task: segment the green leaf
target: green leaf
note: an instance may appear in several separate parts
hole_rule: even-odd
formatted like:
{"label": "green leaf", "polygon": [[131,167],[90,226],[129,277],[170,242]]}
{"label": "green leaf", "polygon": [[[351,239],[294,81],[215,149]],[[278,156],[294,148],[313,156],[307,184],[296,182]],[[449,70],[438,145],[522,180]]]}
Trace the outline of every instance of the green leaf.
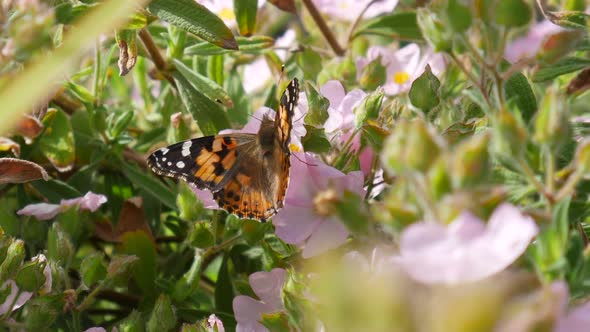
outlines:
{"label": "green leaf", "polygon": [[95,252],[85,257],[80,266],[80,273],[83,282],[85,286],[89,288],[98,282],[106,278],[107,274],[107,267],[102,253]]}
{"label": "green leaf", "polygon": [[284,312],[277,312],[275,313],[263,313],[262,318],[260,322],[267,328],[271,331],[282,332],[288,332],[292,330],[289,325],[289,320],[287,314]]}
{"label": "green leaf", "polygon": [[121,252],[128,255],[133,255],[139,258],[137,262],[131,266],[131,269],[133,276],[139,287],[145,295],[154,295],[156,290],[155,285],[157,261],[155,245],[149,237],[144,231],[136,231],[134,232],[127,232],[122,235],[122,241]]}
{"label": "green leaf", "polygon": [[555,63],[548,64],[542,65],[538,71],[532,76],[532,81],[536,83],[551,80],[559,76],[577,71],[585,68],[590,66],[590,59],[581,58],[573,57],[569,57],[560,60]]}
{"label": "green leaf", "polygon": [[134,255],[116,255],[112,257],[112,258],[108,266],[107,271],[107,277],[111,279],[118,278],[126,275],[130,273],[132,267],[138,262],[140,258]]}
{"label": "green leaf", "polygon": [[144,171],[137,170],[137,167],[122,162],[122,170],[132,183],[160,199],[162,203],[172,209],[176,209],[176,195],[160,181],[156,180],[154,177],[150,176]]}
{"label": "green leaf", "polygon": [[134,116],[133,110],[124,111],[124,112],[115,118],[109,124],[107,133],[110,139],[114,140],[120,136],[123,131],[127,128]]}
{"label": "green leaf", "polygon": [[263,238],[265,233],[271,228],[270,223],[262,223],[254,220],[250,220],[246,219],[247,220],[242,220],[241,229],[243,237],[249,245],[253,246],[257,244]]}
{"label": "green leaf", "polygon": [[234,10],[239,31],[241,35],[245,36],[249,36],[253,34],[255,30],[256,24],[256,18],[258,7],[258,0],[233,0]]}
{"label": "green leaf", "polygon": [[78,197],[83,196],[78,190],[63,182],[55,179],[51,179],[46,181],[39,180],[31,182],[34,188],[42,194],[46,198],[51,202],[57,204],[63,199],[69,199]]}
{"label": "green leaf", "polygon": [[471,25],[472,21],[470,9],[466,6],[462,4],[459,0],[449,0],[447,10],[447,15],[449,19],[449,23],[455,32],[460,33],[465,32]]}
{"label": "green leaf", "polygon": [[193,223],[193,226],[188,236],[188,240],[191,246],[199,248],[206,248],[211,247],[214,243],[214,237],[211,231],[210,223],[202,221]]}
{"label": "green leaf", "polygon": [[437,106],[440,102],[439,92],[440,82],[437,77],[433,74],[429,65],[427,65],[424,72],[412,83],[409,93],[409,97],[412,104],[416,107],[427,113],[433,108]]}
{"label": "green leaf", "polygon": [[175,311],[173,307],[169,297],[163,294],[158,298],[147,325],[147,331],[150,332],[171,331],[175,326],[176,324],[176,318]]}
{"label": "green leaf", "polygon": [[317,128],[309,125],[305,125],[306,131],[306,135],[302,139],[302,143],[305,151],[309,152],[322,153],[328,152],[331,148],[331,145],[326,136],[323,128]]}
{"label": "green leaf", "polygon": [[243,126],[248,122],[249,116],[252,112],[251,97],[246,92],[242,83],[241,77],[235,67],[229,74],[227,79],[225,82],[227,91],[233,101],[235,101],[233,107],[227,109],[227,115],[232,124]]}
{"label": "green leaf", "polygon": [[537,109],[537,103],[535,95],[526,77],[521,73],[516,73],[511,76],[505,81],[504,89],[507,100],[513,100],[520,111],[523,119],[527,124],[535,113]]}
{"label": "green leaf", "polygon": [[217,281],[214,294],[215,300],[215,309],[218,311],[228,313],[233,313],[232,303],[234,296],[233,288],[230,277],[228,267],[229,254],[225,254],[221,265],[219,269]]}
{"label": "green leaf", "polygon": [[417,20],[416,12],[410,11],[408,12],[399,12],[392,14],[381,16],[368,20],[357,29],[353,36],[354,37],[364,34],[370,34],[381,35],[403,40],[423,40],[422,34],[418,25]]}
{"label": "green leaf", "polygon": [[566,28],[583,29],[588,29],[587,22],[590,15],[582,11],[562,11],[560,12],[548,12],[546,16],[554,24],[562,26]]}
{"label": "green leaf", "polygon": [[[236,37],[236,40],[239,46],[239,51],[242,53],[259,53],[272,47],[275,42],[273,38],[266,36],[252,36],[250,37]],[[232,52],[232,51],[222,48],[216,46],[207,42],[200,42],[185,48],[185,55],[219,55]]]}
{"label": "green leaf", "polygon": [[148,10],[160,18],[209,42],[223,48],[238,50],[238,45],[230,29],[225,25],[221,19],[207,9],[207,8],[192,0],[155,0],[150,3]]}
{"label": "green leaf", "polygon": [[173,63],[175,64],[176,68],[192,85],[195,89],[203,94],[213,101],[220,103],[226,107],[233,107],[233,103],[228,93],[214,81],[190,69],[180,61],[176,59],[173,59]]}
{"label": "green leaf", "polygon": [[188,80],[178,72],[172,73],[181,99],[187,110],[189,110],[197,123],[201,131],[205,135],[216,135],[220,130],[225,129],[230,127],[226,116],[219,105],[208,98],[195,89]]}
{"label": "green leaf", "polygon": [[42,122],[45,128],[45,130],[39,141],[39,147],[41,151],[58,171],[63,172],[69,171],[73,168],[75,160],[75,148],[74,137],[70,120],[67,114],[63,111],[50,108],[47,112]]}
{"label": "green leaf", "polygon": [[305,124],[317,127],[321,127],[325,122],[328,119],[329,115],[327,111],[330,103],[329,100],[319,93],[309,81],[305,81],[305,89],[308,100],[308,112],[305,118]]}
{"label": "green leaf", "polygon": [[494,8],[495,16],[495,22],[499,25],[511,28],[515,28],[524,26],[530,22],[532,17],[532,9],[530,5],[523,0],[499,0]]}
{"label": "green leaf", "polygon": [[224,55],[217,55],[215,56],[209,56],[207,64],[207,72],[209,77],[220,85],[223,85],[225,76],[224,61]]}
{"label": "green leaf", "polygon": [[302,52],[298,52],[296,56],[296,60],[298,65],[300,66],[304,73],[304,80],[308,80],[315,81],[317,75],[321,72],[322,68],[322,59],[318,53],[309,48],[305,48]]}

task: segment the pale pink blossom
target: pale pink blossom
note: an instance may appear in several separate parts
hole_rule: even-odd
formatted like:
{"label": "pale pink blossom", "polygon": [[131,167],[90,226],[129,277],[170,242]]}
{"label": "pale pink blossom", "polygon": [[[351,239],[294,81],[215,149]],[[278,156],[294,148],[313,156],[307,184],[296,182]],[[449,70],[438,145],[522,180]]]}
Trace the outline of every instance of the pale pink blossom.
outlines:
{"label": "pale pink blossom", "polygon": [[479,280],[495,274],[505,269],[524,253],[529,244],[538,232],[538,227],[530,217],[524,215],[514,206],[506,203],[499,206],[493,213],[487,225],[469,212],[464,212],[458,216],[456,220],[447,226],[432,222],[419,222],[408,227],[402,232],[400,242],[400,254],[397,260],[403,269],[414,279],[427,284],[455,284]]}
{"label": "pale pink blossom", "polygon": [[[337,19],[351,22],[355,21],[360,14],[371,1],[372,0],[314,0],[314,2],[320,11]],[[383,14],[387,14],[392,12],[398,4],[398,0],[382,0],[371,5],[367,10],[363,16],[365,18],[371,18]]]}
{"label": "pale pink blossom", "polygon": [[237,323],[236,332],[265,332],[269,330],[260,323],[263,314],[275,313],[284,309],[282,301],[282,291],[286,278],[287,274],[284,269],[276,268],[269,272],[257,272],[250,275],[249,278],[250,286],[259,299],[257,300],[247,296],[241,295],[235,297],[233,301],[233,309]]}
{"label": "pale pink blossom", "polygon": [[551,284],[551,288],[559,295],[560,300],[560,312],[554,327],[554,332],[587,332],[590,327],[590,301],[586,302],[568,310],[567,307],[568,288],[566,283],[562,281],[558,281]]}
{"label": "pale pink blossom", "polygon": [[82,210],[88,210],[94,213],[102,204],[106,203],[107,199],[104,195],[87,192],[84,196],[72,199],[65,199],[61,200],[60,204],[41,203],[29,204],[17,212],[18,215],[34,216],[40,220],[48,220],[53,218],[62,211],[64,211],[73,206],[77,206]]}
{"label": "pale pink blossom", "polygon": [[398,50],[393,51],[388,48],[380,46],[369,47],[366,58],[360,58],[356,59],[357,77],[359,79],[365,66],[377,58],[381,57],[381,63],[386,69],[386,81],[383,87],[386,94],[391,96],[407,92],[410,88],[413,81],[423,73],[427,65],[429,64],[434,75],[438,75],[444,70],[446,65],[442,54],[433,52],[430,48],[423,50],[415,43],[411,43]]}
{"label": "pale pink blossom", "polygon": [[208,318],[207,323],[208,321],[208,328],[213,332],[225,332],[225,329],[223,323],[215,314],[211,314]]}
{"label": "pale pink blossom", "polygon": [[337,195],[341,195],[346,190],[364,197],[363,181],[364,181],[362,172],[358,171],[346,174],[324,163],[308,154],[299,153],[298,158],[292,161],[291,172],[291,179],[285,200],[285,205],[273,219],[276,235],[284,241],[288,243],[297,245],[303,248],[302,257],[308,258],[337,247],[344,243],[349,233],[344,225],[333,215],[326,215],[318,210],[314,202],[317,194],[331,189]]}
{"label": "pale pink blossom", "polygon": [[527,34],[510,42],[506,47],[504,55],[507,60],[513,63],[523,58],[535,56],[546,39],[552,35],[553,35],[566,30],[559,26],[554,24],[548,20],[533,24]]}

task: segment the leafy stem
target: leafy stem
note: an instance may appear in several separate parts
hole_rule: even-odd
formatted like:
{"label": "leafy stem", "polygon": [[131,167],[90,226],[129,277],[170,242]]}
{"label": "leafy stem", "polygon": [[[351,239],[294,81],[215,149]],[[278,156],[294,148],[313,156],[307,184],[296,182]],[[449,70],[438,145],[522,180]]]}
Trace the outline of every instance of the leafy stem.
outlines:
{"label": "leafy stem", "polygon": [[309,12],[313,19],[316,24],[330,45],[336,55],[340,56],[344,55],[345,51],[339,44],[331,30],[327,25],[325,21],[317,9],[314,3],[310,0],[301,0]]}

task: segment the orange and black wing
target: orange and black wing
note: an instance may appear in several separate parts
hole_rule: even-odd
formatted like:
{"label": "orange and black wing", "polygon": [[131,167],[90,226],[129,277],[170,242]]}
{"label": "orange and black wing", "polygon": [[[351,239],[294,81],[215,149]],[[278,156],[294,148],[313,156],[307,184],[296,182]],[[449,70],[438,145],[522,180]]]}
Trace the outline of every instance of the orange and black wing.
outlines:
{"label": "orange and black wing", "polygon": [[290,147],[289,147],[293,122],[294,112],[298,102],[299,96],[299,83],[296,77],[289,84],[281,97],[275,121],[275,125],[277,129],[277,140],[282,149],[281,153],[277,153],[276,156],[279,174],[278,179],[278,183],[277,204],[278,208],[282,208],[283,206],[290,177]]}
{"label": "orange and black wing", "polygon": [[239,163],[239,146],[255,143],[256,136],[252,134],[230,134],[226,135],[210,136],[180,142],[155,151],[148,158],[148,165],[156,174],[184,180],[195,185],[199,188],[214,191],[221,189],[229,180],[238,167]]}

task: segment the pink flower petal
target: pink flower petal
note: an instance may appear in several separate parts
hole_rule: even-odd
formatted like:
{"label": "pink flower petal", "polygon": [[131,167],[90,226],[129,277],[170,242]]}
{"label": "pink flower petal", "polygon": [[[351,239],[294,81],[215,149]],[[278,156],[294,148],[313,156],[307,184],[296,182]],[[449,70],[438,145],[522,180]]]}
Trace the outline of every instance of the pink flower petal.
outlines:
{"label": "pink flower petal", "polygon": [[[13,280],[6,280],[0,289],[4,290],[8,287],[10,287],[10,293],[5,300],[0,306],[0,315],[3,315],[8,312],[16,297],[19,290],[16,284]],[[12,307],[12,311],[16,310],[23,306],[32,296],[32,293],[28,292],[21,292],[16,301]]]}
{"label": "pink flower petal", "polygon": [[225,332],[225,329],[223,323],[215,314],[211,314],[208,318],[208,324],[209,328],[213,329],[216,328],[217,330],[217,332]]}
{"label": "pink flower petal", "polygon": [[61,206],[56,204],[42,203],[36,203],[34,204],[30,204],[26,206],[22,209],[16,212],[18,215],[22,215],[33,216],[40,220],[49,220],[55,217],[61,210]]}
{"label": "pink flower petal", "polygon": [[40,254],[31,258],[31,261],[36,261],[40,263],[45,262],[45,266],[43,272],[45,278],[45,282],[41,289],[38,291],[42,294],[46,294],[50,292],[52,288],[52,279],[51,268],[49,265],[49,263],[46,258],[44,254]]}
{"label": "pink flower petal", "polygon": [[453,284],[478,280],[488,277],[506,268],[516,260],[526,249],[538,230],[537,226],[531,218],[521,214],[519,210],[510,204],[502,204],[494,212],[487,226],[470,214],[464,213],[456,220],[447,227],[431,223],[421,222],[408,227],[401,235],[400,246],[400,255],[397,260],[407,273],[415,279],[422,282],[432,284],[440,283]]}
{"label": "pink flower petal", "polygon": [[218,209],[220,208],[217,202],[214,200],[212,192],[205,190],[198,189],[194,184],[189,184],[190,187],[193,191],[199,200],[203,203],[203,207],[207,209]]}
{"label": "pink flower petal", "polygon": [[273,218],[272,220],[275,227],[275,234],[284,241],[290,244],[300,245],[310,236],[322,219],[316,216],[312,206],[295,206],[291,204],[286,204],[284,208],[279,211]]}
{"label": "pink flower petal", "polygon": [[312,233],[305,245],[302,254],[302,258],[309,258],[324,252],[338,247],[345,242],[349,233],[344,225],[337,220],[332,219],[328,219],[322,221]]}
{"label": "pink flower petal", "polygon": [[259,321],[263,313],[269,313],[271,309],[269,305],[253,299],[247,296],[240,295],[235,297],[233,300],[233,309],[237,323],[236,331],[253,332],[265,332],[269,330],[257,321]]}
{"label": "pink flower petal", "polygon": [[283,306],[281,298],[283,286],[284,285],[287,273],[284,269],[276,268],[269,272],[258,272],[254,273],[249,276],[249,281],[252,288],[255,293],[264,303],[269,305],[272,311],[279,311]]}
{"label": "pink flower petal", "polygon": [[96,194],[92,192],[87,192],[84,196],[74,199],[62,200],[60,204],[65,207],[69,207],[73,205],[79,205],[79,208],[83,210],[88,210],[94,212],[103,204],[107,202],[107,197],[101,194]]}
{"label": "pink flower petal", "polygon": [[105,328],[101,327],[92,327],[88,329],[83,332],[107,332]]}
{"label": "pink flower petal", "polygon": [[323,85],[320,89],[320,93],[330,101],[330,107],[336,108],[340,105],[346,94],[343,86],[341,82],[336,80],[330,80]]}

